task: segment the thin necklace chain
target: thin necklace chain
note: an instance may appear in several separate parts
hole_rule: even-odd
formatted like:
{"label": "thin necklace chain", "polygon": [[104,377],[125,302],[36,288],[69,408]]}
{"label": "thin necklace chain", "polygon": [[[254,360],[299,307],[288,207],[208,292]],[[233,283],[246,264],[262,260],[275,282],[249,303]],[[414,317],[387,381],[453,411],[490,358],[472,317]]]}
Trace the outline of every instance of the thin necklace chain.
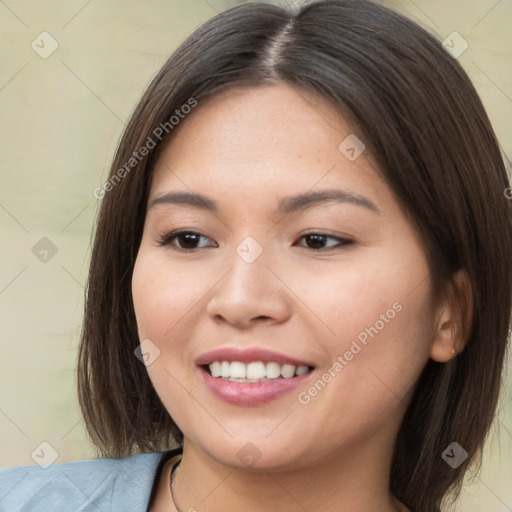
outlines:
{"label": "thin necklace chain", "polygon": [[[178,512],[182,512],[180,508],[177,506],[176,501],[174,495],[175,474],[177,474],[181,460],[177,461],[171,470],[170,475],[170,482],[171,498],[174,506]],[[395,503],[397,512],[404,512],[401,503],[397,500]]]}

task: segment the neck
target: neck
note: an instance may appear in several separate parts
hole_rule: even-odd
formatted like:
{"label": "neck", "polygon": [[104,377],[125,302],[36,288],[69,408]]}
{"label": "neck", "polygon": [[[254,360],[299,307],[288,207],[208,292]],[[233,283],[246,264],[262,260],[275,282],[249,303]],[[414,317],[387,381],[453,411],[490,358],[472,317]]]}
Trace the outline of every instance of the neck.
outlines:
{"label": "neck", "polygon": [[176,505],[180,512],[205,509],[211,512],[225,512],[227,503],[230,510],[243,510],[249,512],[261,512],[269,510],[280,512],[319,510],[326,512],[372,512],[376,510],[387,512],[405,511],[389,491],[389,472],[392,453],[390,449],[378,454],[378,447],[386,446],[381,440],[372,444],[366,443],[366,450],[358,446],[346,447],[316,461],[311,459],[291,464],[289,469],[267,467],[251,468],[225,465],[211,457],[189,440],[185,439],[182,460],[174,476],[173,494]]}

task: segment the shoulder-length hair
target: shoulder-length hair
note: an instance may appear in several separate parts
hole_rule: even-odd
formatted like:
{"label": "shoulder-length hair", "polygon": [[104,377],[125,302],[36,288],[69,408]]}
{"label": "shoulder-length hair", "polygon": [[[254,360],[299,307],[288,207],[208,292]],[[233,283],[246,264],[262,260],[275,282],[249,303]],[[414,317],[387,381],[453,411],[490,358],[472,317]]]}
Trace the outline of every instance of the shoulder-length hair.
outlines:
{"label": "shoulder-length hair", "polygon": [[[131,278],[143,230],[152,171],[158,152],[173,135],[173,117],[185,113],[214,93],[237,86],[258,87],[278,82],[322,95],[354,123],[378,165],[379,170],[419,234],[429,263],[436,298],[453,290],[453,274],[462,268],[468,276],[471,290],[453,296],[472,320],[463,334],[466,347],[447,364],[429,360],[422,372],[396,441],[390,479],[391,492],[415,512],[437,512],[448,490],[458,494],[465,471],[478,457],[495,413],[511,318],[512,300],[512,202],[505,197],[509,182],[496,138],[480,99],[464,70],[435,37],[402,15],[367,0],[333,0],[313,2],[296,9],[284,9],[270,4],[246,3],[218,14],[193,33],[171,56],[146,90],[124,131],[105,187],[94,240],[79,354],[78,377],[79,400],[89,435],[101,455],[114,457],[169,448],[172,442],[180,444],[184,437],[165,409],[150,382],[146,368],[133,353],[139,344],[131,290]],[[440,455],[455,440],[470,455],[457,469],[450,467]]]}

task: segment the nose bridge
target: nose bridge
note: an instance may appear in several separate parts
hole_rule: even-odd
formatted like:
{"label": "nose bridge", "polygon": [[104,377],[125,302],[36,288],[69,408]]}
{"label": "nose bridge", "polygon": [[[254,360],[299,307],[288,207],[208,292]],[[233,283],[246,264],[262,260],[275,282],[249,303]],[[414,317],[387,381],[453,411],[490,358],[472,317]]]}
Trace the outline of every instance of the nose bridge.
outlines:
{"label": "nose bridge", "polygon": [[272,274],[267,267],[275,265],[275,259],[272,263],[271,251],[267,248],[264,249],[253,237],[248,237],[236,247],[236,252],[231,261],[232,265],[231,278],[233,284],[247,290],[251,289],[253,294],[267,293],[271,287],[276,287],[275,279],[271,281]]}
{"label": "nose bridge", "polygon": [[253,236],[246,236],[235,249],[233,256],[229,262],[231,269],[218,283],[208,304],[207,310],[211,316],[222,317],[226,320],[235,324],[245,324],[256,318],[266,317],[278,321],[283,321],[289,313],[290,307],[285,288],[281,282],[274,274],[276,267],[271,249],[265,248]]}
{"label": "nose bridge", "polygon": [[272,256],[270,247],[265,247],[252,236],[246,236],[236,247],[231,262],[232,271],[226,276],[229,281],[225,283],[228,291],[240,294],[242,299],[247,300],[259,298],[260,302],[266,295],[274,295],[280,288],[279,283],[268,267],[276,266],[276,261]]}

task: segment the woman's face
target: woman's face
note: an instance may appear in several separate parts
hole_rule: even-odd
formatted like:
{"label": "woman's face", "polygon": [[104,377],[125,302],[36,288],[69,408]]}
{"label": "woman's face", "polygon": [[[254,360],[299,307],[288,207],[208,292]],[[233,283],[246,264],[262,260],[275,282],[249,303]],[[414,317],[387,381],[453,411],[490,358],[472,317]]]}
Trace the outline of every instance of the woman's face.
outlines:
{"label": "woman's face", "polygon": [[[140,339],[147,356],[147,370],[158,395],[189,442],[223,464],[242,467],[251,460],[259,468],[296,468],[352,450],[390,450],[415,382],[430,355],[435,312],[431,299],[431,282],[425,256],[417,237],[386,183],[376,174],[371,156],[350,126],[325,99],[280,84],[266,87],[228,90],[202,103],[182,123],[155,166],[144,231],[133,274],[132,291]],[[239,375],[263,382],[234,382],[227,380]],[[179,230],[196,234],[169,236]]]}

